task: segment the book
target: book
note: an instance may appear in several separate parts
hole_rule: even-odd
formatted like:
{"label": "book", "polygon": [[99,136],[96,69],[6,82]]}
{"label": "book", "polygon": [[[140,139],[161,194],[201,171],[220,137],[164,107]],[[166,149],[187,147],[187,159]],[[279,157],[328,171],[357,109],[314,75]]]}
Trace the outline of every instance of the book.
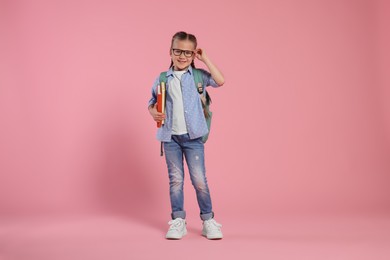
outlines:
{"label": "book", "polygon": [[[157,87],[157,111],[161,113],[165,113],[165,109],[166,93],[165,82],[161,82]],[[161,120],[163,121],[157,122],[157,127],[159,128],[163,125],[165,120]]]}

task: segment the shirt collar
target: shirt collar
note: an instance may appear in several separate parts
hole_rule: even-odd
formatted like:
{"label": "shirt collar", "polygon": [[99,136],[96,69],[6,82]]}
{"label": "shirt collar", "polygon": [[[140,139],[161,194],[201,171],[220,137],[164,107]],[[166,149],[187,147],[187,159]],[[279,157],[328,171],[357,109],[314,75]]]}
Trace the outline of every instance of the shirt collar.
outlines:
{"label": "shirt collar", "polygon": [[[173,66],[168,70],[166,75],[168,76],[166,77],[173,76]],[[192,68],[191,64],[188,68],[187,72],[191,73],[189,74],[192,75],[193,71],[192,72]]]}

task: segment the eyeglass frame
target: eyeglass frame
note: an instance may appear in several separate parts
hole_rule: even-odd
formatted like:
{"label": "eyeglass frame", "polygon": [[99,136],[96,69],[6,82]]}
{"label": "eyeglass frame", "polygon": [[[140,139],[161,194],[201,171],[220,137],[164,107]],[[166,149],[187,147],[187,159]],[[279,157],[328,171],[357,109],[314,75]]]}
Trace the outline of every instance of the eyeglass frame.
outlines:
{"label": "eyeglass frame", "polygon": [[[172,48],[171,50],[172,50],[173,55],[177,56],[182,56],[180,55],[184,53],[184,56],[188,58],[192,57],[195,53],[195,51],[186,50],[176,49]],[[191,52],[191,55],[189,56],[187,56],[185,52]],[[176,51],[180,51],[180,53],[181,54],[177,55],[174,53]]]}

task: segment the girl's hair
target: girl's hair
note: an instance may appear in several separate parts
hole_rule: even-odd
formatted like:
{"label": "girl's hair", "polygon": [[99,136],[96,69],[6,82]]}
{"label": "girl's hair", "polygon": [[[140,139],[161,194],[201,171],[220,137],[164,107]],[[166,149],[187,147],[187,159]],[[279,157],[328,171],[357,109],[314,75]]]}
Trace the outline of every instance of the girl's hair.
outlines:
{"label": "girl's hair", "polygon": [[[182,31],[175,33],[175,34],[172,38],[170,50],[171,51],[173,44],[174,41],[177,40],[187,40],[191,41],[194,45],[195,50],[197,46],[197,41],[196,37],[192,34],[189,34],[183,31]],[[195,68],[194,61],[194,59],[191,64],[192,67]],[[170,69],[173,65],[173,61],[171,60]]]}

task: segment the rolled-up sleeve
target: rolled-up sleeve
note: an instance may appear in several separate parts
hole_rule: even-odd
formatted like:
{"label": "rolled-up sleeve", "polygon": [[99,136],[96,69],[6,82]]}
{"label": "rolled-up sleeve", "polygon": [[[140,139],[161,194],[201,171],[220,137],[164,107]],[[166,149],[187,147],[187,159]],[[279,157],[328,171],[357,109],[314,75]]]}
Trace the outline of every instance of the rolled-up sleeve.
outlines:
{"label": "rolled-up sleeve", "polygon": [[154,83],[151,90],[151,98],[149,99],[148,106],[149,108],[149,106],[154,104],[157,103],[157,87],[159,83],[159,78],[157,78]]}
{"label": "rolled-up sleeve", "polygon": [[206,87],[208,86],[215,87],[213,88],[219,87],[219,86],[212,77],[210,73],[207,71],[203,69],[200,69],[202,73],[203,81]]}

